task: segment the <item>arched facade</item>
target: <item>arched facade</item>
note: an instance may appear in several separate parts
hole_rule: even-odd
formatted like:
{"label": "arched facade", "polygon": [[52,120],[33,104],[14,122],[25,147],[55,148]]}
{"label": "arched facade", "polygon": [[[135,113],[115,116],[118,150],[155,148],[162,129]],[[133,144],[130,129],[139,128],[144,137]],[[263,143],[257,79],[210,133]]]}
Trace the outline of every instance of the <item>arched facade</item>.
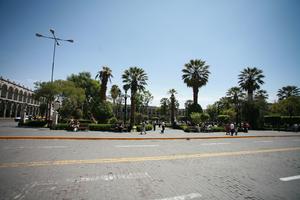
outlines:
{"label": "arched facade", "polygon": [[27,115],[31,115],[34,116],[39,115],[39,108],[40,102],[35,100],[34,97],[34,92],[31,90],[27,88],[9,80],[2,77],[0,77],[0,118],[11,118],[20,117],[23,111],[25,111]]}

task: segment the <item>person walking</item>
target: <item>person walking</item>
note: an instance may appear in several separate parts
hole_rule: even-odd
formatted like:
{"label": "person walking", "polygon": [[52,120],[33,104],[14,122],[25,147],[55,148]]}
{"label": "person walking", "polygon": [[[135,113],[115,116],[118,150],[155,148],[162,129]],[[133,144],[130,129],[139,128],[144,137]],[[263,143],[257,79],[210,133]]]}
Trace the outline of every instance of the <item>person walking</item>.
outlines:
{"label": "person walking", "polygon": [[231,123],[230,126],[230,131],[232,137],[235,131],[235,127],[233,123]]}
{"label": "person walking", "polygon": [[164,120],[161,124],[162,127],[161,134],[163,134],[165,130],[165,123]]}
{"label": "person walking", "polygon": [[143,121],[141,125],[141,133],[139,134],[143,135],[141,134],[146,134],[146,125],[144,121]]}
{"label": "person walking", "polygon": [[156,121],[153,121],[153,129],[155,132],[156,128]]}

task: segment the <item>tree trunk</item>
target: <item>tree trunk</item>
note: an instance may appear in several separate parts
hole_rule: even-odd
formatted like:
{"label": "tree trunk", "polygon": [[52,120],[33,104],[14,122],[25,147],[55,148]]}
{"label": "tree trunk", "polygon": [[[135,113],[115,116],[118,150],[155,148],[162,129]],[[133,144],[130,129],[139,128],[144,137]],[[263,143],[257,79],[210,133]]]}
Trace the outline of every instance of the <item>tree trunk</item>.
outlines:
{"label": "tree trunk", "polygon": [[249,90],[248,91],[248,102],[252,102],[253,100],[253,91]]}
{"label": "tree trunk", "polygon": [[193,100],[194,104],[198,104],[198,96],[199,88],[197,87],[193,87]]}
{"label": "tree trunk", "polygon": [[132,90],[131,91],[131,111],[130,116],[131,114],[130,119],[130,125],[133,126],[134,126],[135,122],[135,113],[136,107],[135,103],[136,105],[135,99],[135,95],[136,91]]}
{"label": "tree trunk", "polygon": [[102,102],[106,101],[106,96],[107,84],[108,80],[105,78],[104,78],[101,83],[100,94],[100,101]]}
{"label": "tree trunk", "polygon": [[172,127],[174,125],[175,117],[175,97],[173,96],[171,96],[171,121]]}

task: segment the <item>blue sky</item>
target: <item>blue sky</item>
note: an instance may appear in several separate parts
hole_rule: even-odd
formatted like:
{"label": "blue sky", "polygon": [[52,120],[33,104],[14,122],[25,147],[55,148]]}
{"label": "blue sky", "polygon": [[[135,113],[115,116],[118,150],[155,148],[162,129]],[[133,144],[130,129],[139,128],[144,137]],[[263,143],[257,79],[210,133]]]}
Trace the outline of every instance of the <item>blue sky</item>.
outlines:
{"label": "blue sky", "polygon": [[148,0],[110,0],[104,1],[62,0],[42,1],[0,0],[0,23],[1,29],[0,36],[0,75],[32,88],[35,81],[50,81],[53,45],[52,41],[35,37],[35,33],[48,34],[50,28],[54,29],[58,37],[69,39],[73,39],[75,43],[64,43],[57,48],[55,64],[54,79],[65,79],[69,74],[84,71],[90,71],[94,77],[104,64],[112,69],[114,77],[111,84],[122,85],[121,74],[131,66],[138,66],[144,68],[149,77],[148,88],[155,98],[151,105],[158,105],[161,98],[166,97],[168,89],[175,88],[178,92],[177,97],[182,108],[185,101],[192,98],[192,88],[187,88],[181,79],[183,66],[191,59],[204,59],[210,67],[211,72],[208,84],[199,91],[199,102],[203,107],[214,102],[224,95],[229,88],[238,84],[238,75],[244,67],[256,67],[262,69],[266,77],[262,89],[268,90],[270,103],[276,100],[277,89],[287,85],[295,85],[300,87],[300,22],[300,1],[284,0],[206,0]]}

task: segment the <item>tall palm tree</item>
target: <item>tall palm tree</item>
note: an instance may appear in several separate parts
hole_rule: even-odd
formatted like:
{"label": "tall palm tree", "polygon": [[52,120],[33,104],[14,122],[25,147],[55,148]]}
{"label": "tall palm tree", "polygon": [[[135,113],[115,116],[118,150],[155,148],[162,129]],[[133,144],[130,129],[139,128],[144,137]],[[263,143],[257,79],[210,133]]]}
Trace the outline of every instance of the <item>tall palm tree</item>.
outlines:
{"label": "tall palm tree", "polygon": [[167,115],[168,113],[170,102],[171,101],[167,98],[162,98],[160,101],[160,111],[163,116]]}
{"label": "tall palm tree", "polygon": [[187,86],[188,87],[192,87],[193,91],[193,100],[194,104],[198,104],[198,98],[199,88],[206,85],[208,81],[209,73],[210,75],[209,69],[208,71],[209,65],[205,65],[205,61],[199,60],[190,60],[190,62],[184,65],[184,69],[182,71],[183,73],[182,78],[185,84],[186,82]]}
{"label": "tall palm tree", "polygon": [[132,127],[135,123],[135,117],[136,103],[136,99],[135,97],[137,92],[140,91],[144,91],[146,85],[147,85],[146,81],[148,80],[148,77],[144,70],[141,68],[135,67],[131,67],[127,70],[125,70],[122,76],[123,81],[126,85],[130,85],[131,95],[131,109],[130,124]]}
{"label": "tall palm tree", "polygon": [[240,103],[241,99],[243,99],[245,95],[242,91],[243,90],[239,87],[231,87],[227,92],[226,94],[229,99],[233,102],[235,108],[236,116],[236,124],[240,123],[239,122],[240,107]]}
{"label": "tall palm tree", "polygon": [[248,101],[251,102],[253,101],[253,92],[258,89],[260,89],[260,85],[261,85],[265,82],[262,80],[265,76],[263,75],[263,71],[255,67],[253,68],[248,68],[250,67],[246,68],[239,74],[239,83],[240,87],[248,93]]}
{"label": "tall palm tree", "polygon": [[115,102],[118,96],[120,96],[121,92],[120,88],[116,85],[112,85],[110,92],[111,96],[113,100],[113,104],[115,104]]}
{"label": "tall palm tree", "polygon": [[168,94],[172,95],[170,97],[170,101],[171,117],[171,124],[174,125],[175,119],[175,112],[176,104],[175,106],[176,101],[175,94],[177,94],[177,91],[174,89],[170,89],[168,92]]}
{"label": "tall palm tree", "polygon": [[123,88],[125,92],[124,96],[125,100],[124,104],[125,102],[124,109],[124,124],[126,124],[127,118],[126,120],[127,116],[127,100],[128,96],[127,93],[130,88],[130,85],[126,84],[122,86],[124,87]]}
{"label": "tall palm tree", "polygon": [[277,96],[279,97],[279,100],[282,100],[287,98],[291,96],[299,96],[300,94],[300,89],[296,86],[285,86],[278,90]]}
{"label": "tall palm tree", "polygon": [[105,66],[103,66],[103,68],[100,72],[99,70],[95,78],[97,79],[98,77],[101,82],[100,95],[100,101],[102,102],[106,101],[106,97],[107,85],[108,81],[111,81],[112,76],[113,78],[112,71],[109,67]]}
{"label": "tall palm tree", "polygon": [[267,98],[268,100],[268,95],[266,90],[259,90],[255,92],[254,99],[257,100],[261,100],[266,101]]}

